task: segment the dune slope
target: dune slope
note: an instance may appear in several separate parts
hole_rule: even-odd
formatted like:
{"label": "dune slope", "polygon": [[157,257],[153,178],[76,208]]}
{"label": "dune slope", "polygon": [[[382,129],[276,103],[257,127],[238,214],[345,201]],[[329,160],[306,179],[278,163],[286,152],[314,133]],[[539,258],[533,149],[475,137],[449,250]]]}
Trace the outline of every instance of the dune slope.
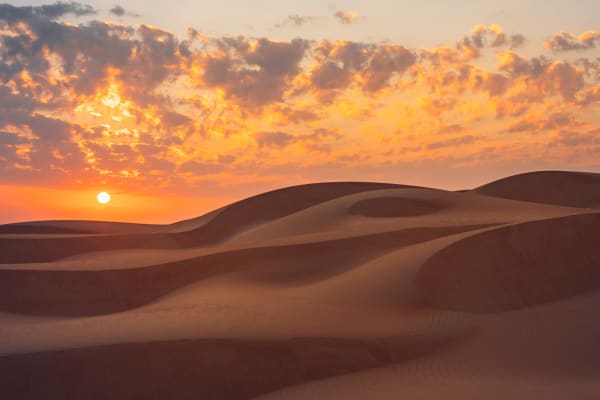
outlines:
{"label": "dune slope", "polygon": [[509,177],[492,182],[475,189],[480,194],[516,200],[558,205],[576,207],[600,207],[600,174],[592,173],[557,171],[543,171],[522,174]]}
{"label": "dune slope", "polygon": [[595,290],[600,289],[600,248],[598,240],[600,236],[600,214],[582,214],[571,216],[512,225],[484,232],[468,237],[441,250],[428,260],[420,269],[417,283],[421,295],[427,303],[438,307],[477,312],[499,312],[558,300]]}

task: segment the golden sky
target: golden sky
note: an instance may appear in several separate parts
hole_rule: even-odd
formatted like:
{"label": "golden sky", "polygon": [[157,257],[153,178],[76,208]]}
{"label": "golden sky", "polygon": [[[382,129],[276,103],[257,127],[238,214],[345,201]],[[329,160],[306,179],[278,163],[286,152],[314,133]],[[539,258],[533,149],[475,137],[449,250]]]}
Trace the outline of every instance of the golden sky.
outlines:
{"label": "golden sky", "polygon": [[[122,10],[116,9],[112,18],[101,18],[93,7],[73,2],[42,6],[0,6],[0,222],[53,218],[99,219],[162,222],[192,217],[228,202],[266,190],[306,182],[341,180],[385,181],[456,189],[471,187],[512,173],[540,169],[600,170],[600,61],[595,46],[600,43],[600,32],[586,27],[576,32],[550,32],[541,40],[532,40],[525,35],[493,24],[465,27],[465,34],[434,47],[407,47],[398,42],[301,39],[280,40],[242,36],[210,36],[190,28],[184,35],[144,23],[128,24],[116,18]],[[339,10],[331,15],[341,25],[360,24],[361,13]],[[107,207],[96,204],[94,195],[105,189],[114,197]],[[309,17],[291,16],[286,24],[309,24]]]}

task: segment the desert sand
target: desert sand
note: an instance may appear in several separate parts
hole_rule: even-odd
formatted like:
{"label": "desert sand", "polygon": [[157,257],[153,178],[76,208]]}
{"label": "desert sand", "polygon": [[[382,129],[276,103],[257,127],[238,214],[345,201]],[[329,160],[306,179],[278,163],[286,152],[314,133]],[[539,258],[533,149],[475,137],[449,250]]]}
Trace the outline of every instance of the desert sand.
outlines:
{"label": "desert sand", "polygon": [[0,226],[0,397],[8,399],[449,399],[600,399],[600,174],[565,172],[537,172],[509,177],[474,189],[456,192],[392,184],[339,182],[294,186],[245,199],[198,218],[167,225],[150,225],[81,221],[43,221]]}

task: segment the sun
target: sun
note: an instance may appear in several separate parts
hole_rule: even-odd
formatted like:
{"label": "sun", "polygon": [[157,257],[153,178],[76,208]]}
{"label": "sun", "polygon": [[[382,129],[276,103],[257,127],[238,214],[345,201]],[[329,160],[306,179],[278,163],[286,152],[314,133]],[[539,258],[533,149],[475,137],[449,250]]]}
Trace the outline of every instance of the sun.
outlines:
{"label": "sun", "polygon": [[110,200],[111,197],[110,196],[107,192],[100,192],[97,196],[97,201],[102,204],[107,204]]}

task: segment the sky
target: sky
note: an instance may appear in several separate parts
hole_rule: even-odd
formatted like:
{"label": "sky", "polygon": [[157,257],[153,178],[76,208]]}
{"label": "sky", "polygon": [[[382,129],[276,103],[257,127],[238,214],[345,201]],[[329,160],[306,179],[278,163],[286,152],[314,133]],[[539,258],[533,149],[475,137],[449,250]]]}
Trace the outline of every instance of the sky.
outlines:
{"label": "sky", "polygon": [[[130,1],[117,3],[105,0],[82,3],[17,2],[0,4],[0,223],[46,219],[84,219],[163,223],[191,218],[247,196],[290,185],[323,181],[381,181],[451,189],[471,188],[502,177],[526,171],[554,169],[600,172],[600,34],[596,16],[600,14],[600,1],[466,1],[288,1]],[[97,192],[109,191],[112,200],[104,206],[95,201]]]}

